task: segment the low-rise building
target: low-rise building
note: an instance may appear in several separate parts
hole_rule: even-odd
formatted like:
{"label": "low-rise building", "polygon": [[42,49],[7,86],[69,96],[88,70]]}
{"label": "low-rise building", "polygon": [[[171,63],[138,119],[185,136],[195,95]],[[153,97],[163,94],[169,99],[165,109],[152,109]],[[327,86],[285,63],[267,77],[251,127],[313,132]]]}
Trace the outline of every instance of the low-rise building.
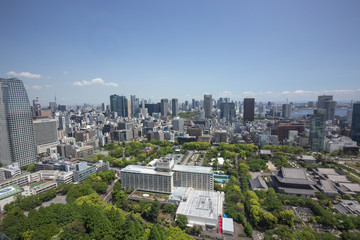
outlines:
{"label": "low-rise building", "polygon": [[57,182],[54,180],[50,181],[42,181],[28,185],[23,187],[24,191],[22,194],[26,196],[35,195],[42,193],[50,189],[55,189],[57,186]]}
{"label": "low-rise building", "polygon": [[22,174],[19,176],[5,180],[6,181],[0,181],[0,188],[3,188],[12,185],[17,185],[21,187],[35,182],[40,181],[40,177],[39,173],[35,172],[35,173]]}
{"label": "low-rise building", "polygon": [[179,206],[177,210],[176,215],[185,215],[188,220],[188,226],[193,227],[191,226],[198,225],[204,227],[210,227],[214,228],[218,227],[218,219],[222,214],[223,210],[224,194],[223,192],[205,191],[195,190],[191,190],[185,202],[180,202]]}
{"label": "low-rise building", "polygon": [[277,191],[284,194],[288,195],[306,197],[311,197],[315,196],[315,192],[313,187],[316,183],[309,178],[307,174],[305,169],[301,168],[281,168],[281,171],[274,171],[274,176],[272,176],[272,184]]}
{"label": "low-rise building", "polygon": [[7,186],[0,189],[0,212],[2,212],[5,205],[15,200],[15,195],[19,193],[23,192],[23,189],[17,185],[16,184],[12,184],[14,185]]}

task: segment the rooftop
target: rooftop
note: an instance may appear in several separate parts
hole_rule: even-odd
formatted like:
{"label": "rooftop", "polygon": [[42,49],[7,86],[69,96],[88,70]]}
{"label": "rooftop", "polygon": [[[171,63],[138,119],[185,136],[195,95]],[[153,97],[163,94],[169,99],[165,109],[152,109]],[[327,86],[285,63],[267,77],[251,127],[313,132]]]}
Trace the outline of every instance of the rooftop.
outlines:
{"label": "rooftop", "polygon": [[283,168],[285,167],[281,168],[281,173],[282,171],[283,178],[300,179],[308,179],[305,169],[301,168]]}
{"label": "rooftop", "polygon": [[21,192],[24,190],[17,185],[11,185],[0,189],[0,200],[1,200],[8,197]]}
{"label": "rooftop", "polygon": [[231,218],[224,218],[226,217],[222,218],[222,225],[223,231],[228,232],[234,232],[234,228],[233,219]]}
{"label": "rooftop", "polygon": [[162,172],[156,171],[154,167],[150,167],[137,165],[128,165],[128,166],[120,170],[120,172],[140,173],[145,174],[152,174],[159,175],[172,176],[173,174],[173,172]]}
{"label": "rooftop", "polygon": [[224,193],[207,191],[191,190],[186,202],[180,202],[179,206],[177,210],[176,214],[180,214],[188,216],[192,216],[196,217],[201,218],[211,219],[216,221],[218,216],[222,214],[222,206],[224,198]]}
{"label": "rooftop", "polygon": [[317,170],[320,174],[327,175],[340,175],[334,170],[336,169],[330,168],[317,168]]}
{"label": "rooftop", "polygon": [[178,171],[187,172],[197,173],[212,174],[213,172],[212,167],[193,166],[184,165],[175,165],[173,168],[174,171]]}

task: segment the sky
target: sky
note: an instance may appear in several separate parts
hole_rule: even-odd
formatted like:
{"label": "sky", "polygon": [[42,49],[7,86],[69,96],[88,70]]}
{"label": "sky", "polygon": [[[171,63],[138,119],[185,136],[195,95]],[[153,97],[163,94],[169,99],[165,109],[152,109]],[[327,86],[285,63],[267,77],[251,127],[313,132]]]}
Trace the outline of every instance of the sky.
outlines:
{"label": "sky", "polygon": [[327,94],[334,95],[334,100],[341,101],[360,100],[360,0],[341,0],[294,0],[252,1],[233,0],[191,0],[171,1],[167,0],[121,1],[47,1],[31,1],[7,0],[0,3],[0,77],[16,77],[24,81],[30,100],[39,97],[40,103],[47,104],[56,97],[57,103],[67,105],[88,103],[92,104],[109,103],[110,94],[131,95],[155,101],[165,98],[177,98],[181,101],[203,98],[203,94],[212,94],[214,98],[229,97],[233,100],[241,100],[245,97],[253,97],[258,101],[286,102],[316,101],[318,95]]}

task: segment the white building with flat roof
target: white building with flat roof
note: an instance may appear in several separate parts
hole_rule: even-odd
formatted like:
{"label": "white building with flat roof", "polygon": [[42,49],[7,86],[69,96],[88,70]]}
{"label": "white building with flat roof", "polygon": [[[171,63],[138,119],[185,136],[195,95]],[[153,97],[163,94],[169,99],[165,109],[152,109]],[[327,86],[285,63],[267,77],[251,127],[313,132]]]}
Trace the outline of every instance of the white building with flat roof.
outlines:
{"label": "white building with flat roof", "polygon": [[173,187],[190,187],[197,190],[214,191],[213,172],[211,167],[176,165],[174,163],[174,159],[168,157],[164,157],[156,161],[155,166],[156,167],[134,165],[130,165],[120,170],[120,177],[122,182],[122,186],[126,189],[134,189],[166,193],[170,193],[173,191]]}
{"label": "white building with flat roof", "polygon": [[120,170],[120,175],[122,187],[126,189],[135,189],[147,191],[151,191],[165,193],[171,193],[173,190],[173,172],[166,172],[156,171],[155,167],[150,167],[135,165],[130,165]]}
{"label": "white building with flat roof", "polygon": [[177,187],[191,187],[195,189],[196,190],[202,190],[213,191],[214,189],[214,180],[213,171],[211,167],[194,166],[182,165],[175,165],[172,170],[175,174],[174,175],[174,186]]}
{"label": "white building with flat roof", "polygon": [[198,225],[204,227],[218,227],[218,219],[222,214],[223,210],[224,194],[223,192],[205,191],[195,190],[191,190],[185,202],[180,202],[179,206],[177,210],[176,215],[185,215],[188,219],[188,226]]}

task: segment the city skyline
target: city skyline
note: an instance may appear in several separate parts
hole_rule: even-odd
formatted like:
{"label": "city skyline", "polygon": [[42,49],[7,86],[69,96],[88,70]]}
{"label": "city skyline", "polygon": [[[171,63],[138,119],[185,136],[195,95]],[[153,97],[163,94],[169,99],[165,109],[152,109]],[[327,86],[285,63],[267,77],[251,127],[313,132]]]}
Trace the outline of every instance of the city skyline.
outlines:
{"label": "city skyline", "polygon": [[30,100],[38,97],[43,104],[53,100],[56,95],[58,103],[69,105],[86,103],[95,104],[108,101],[108,95],[115,94],[129,96],[134,95],[159,101],[163,98],[185,100],[202,99],[204,94],[212,94],[213,98],[228,97],[236,101],[253,96],[257,101],[294,102],[316,101],[318,95],[333,95],[337,101],[360,101],[360,47],[359,13],[360,5],[358,1],[339,2],[335,1],[300,2],[248,2],[230,1],[226,3],[207,1],[185,1],[177,2],[157,1],[137,3],[131,2],[109,2],[105,4],[96,1],[60,2],[31,2],[23,1],[19,3],[8,2],[1,4],[0,25],[2,32],[2,43],[0,51],[4,57],[0,61],[0,77],[17,77],[25,82]]}

